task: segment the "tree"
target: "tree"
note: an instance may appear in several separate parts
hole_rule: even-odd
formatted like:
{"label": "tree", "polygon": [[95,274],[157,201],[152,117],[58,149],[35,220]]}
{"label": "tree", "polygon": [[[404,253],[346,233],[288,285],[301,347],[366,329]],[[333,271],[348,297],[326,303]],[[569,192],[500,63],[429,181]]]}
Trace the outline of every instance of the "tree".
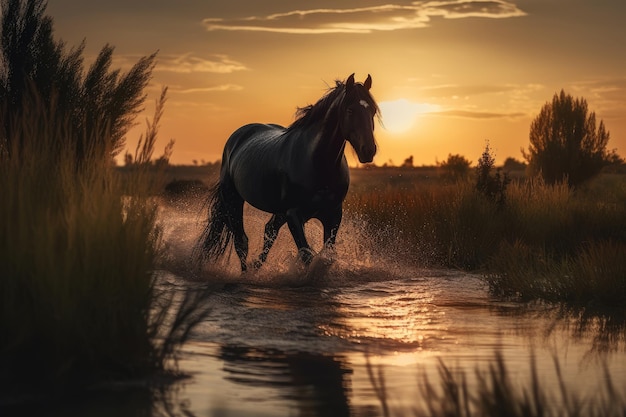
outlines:
{"label": "tree", "polygon": [[39,117],[53,118],[58,126],[67,131],[62,137],[68,141],[73,141],[72,146],[78,160],[84,159],[88,152],[97,152],[102,158],[110,158],[118,154],[125,146],[125,135],[130,128],[146,97],[144,90],[151,77],[154,64],[155,54],[142,58],[125,74],[111,68],[113,47],[106,45],[86,72],[83,67],[83,57],[84,43],[67,51],[65,43],[54,39],[52,19],[44,14],[47,4],[46,0],[1,0],[0,79],[0,149],[4,148],[8,152],[19,151],[21,144],[19,135],[14,134],[14,127],[22,118],[24,112],[40,112]]}
{"label": "tree", "polygon": [[609,133],[605,128],[602,120],[597,127],[595,112],[589,112],[586,100],[582,98],[574,98],[561,90],[560,94],[555,94],[551,102],[546,103],[531,124],[529,137],[530,141],[528,152],[521,150],[529,165],[530,174],[541,174],[547,183],[552,183],[567,180],[570,187],[574,187],[597,174],[607,162],[608,155],[606,149],[609,138]]}
{"label": "tree", "polygon": [[470,171],[471,161],[467,160],[466,158],[459,154],[454,154],[456,155],[449,154],[447,160],[438,164],[441,171],[441,175],[443,179],[456,182],[467,179],[469,175]]}
{"label": "tree", "polygon": [[413,162],[414,160],[413,155],[412,155],[407,158],[406,158],[401,166],[401,167],[406,168],[413,168]]}
{"label": "tree", "polygon": [[509,158],[506,158],[503,164],[503,170],[508,171],[524,171],[527,167],[525,163],[516,159],[512,157],[507,157]]}

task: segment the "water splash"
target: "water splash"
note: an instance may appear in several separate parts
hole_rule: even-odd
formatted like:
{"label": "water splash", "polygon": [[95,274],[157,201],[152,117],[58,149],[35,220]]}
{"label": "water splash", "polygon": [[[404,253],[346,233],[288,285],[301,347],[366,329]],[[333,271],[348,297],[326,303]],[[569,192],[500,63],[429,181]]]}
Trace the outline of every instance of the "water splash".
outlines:
{"label": "water splash", "polygon": [[[307,268],[297,258],[297,249],[286,225],[281,229],[265,264],[258,270],[251,270],[243,275],[240,271],[239,262],[231,247],[219,262],[198,267],[193,260],[193,248],[204,225],[206,213],[202,204],[186,202],[177,204],[165,203],[161,205],[160,215],[166,254],[162,268],[187,280],[268,286],[343,286],[383,280],[387,281],[407,277],[419,276],[423,271],[405,262],[407,249],[402,247],[400,243],[395,247],[381,246],[377,235],[367,231],[363,220],[346,216],[339,231],[335,251],[328,251],[323,248],[323,228],[317,220],[310,220],[305,227],[306,236],[316,255]],[[249,263],[261,252],[264,226],[271,216],[246,204],[244,208],[244,226],[249,239]],[[376,233],[393,233],[383,230]]]}

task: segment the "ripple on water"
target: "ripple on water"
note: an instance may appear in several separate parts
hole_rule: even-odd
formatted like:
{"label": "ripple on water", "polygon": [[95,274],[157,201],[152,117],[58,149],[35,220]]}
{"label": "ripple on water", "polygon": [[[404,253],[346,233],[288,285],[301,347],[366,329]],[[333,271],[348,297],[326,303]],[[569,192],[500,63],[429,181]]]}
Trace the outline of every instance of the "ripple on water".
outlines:
{"label": "ripple on water", "polygon": [[[196,329],[180,368],[194,370],[196,378],[211,386],[221,386],[225,400],[240,404],[242,399],[256,402],[249,415],[268,409],[285,415],[293,404],[320,401],[342,406],[372,404],[372,385],[367,370],[367,363],[382,367],[390,394],[396,398],[414,398],[416,381],[426,374],[437,380],[437,358],[442,358],[450,365],[472,373],[476,366],[487,367],[493,360],[495,350],[501,351],[515,378],[528,381],[531,355],[535,355],[540,377],[555,385],[553,357],[559,358],[564,377],[585,389],[585,382],[603,379],[601,360],[610,364],[615,384],[626,385],[626,363],[623,350],[612,350],[594,360],[586,360],[595,343],[593,333],[574,338],[568,321],[556,317],[553,306],[524,304],[490,298],[485,284],[478,276],[450,270],[422,269],[408,266],[390,252],[395,248],[372,248],[367,246],[368,237],[356,226],[347,221],[343,236],[351,236],[339,240],[336,256],[320,253],[307,270],[295,262],[296,255],[291,239],[283,229],[265,267],[258,271],[241,274],[234,256],[220,264],[197,271],[188,265],[189,254],[200,228],[188,214],[173,214],[164,229],[170,255],[160,275],[162,281],[175,285],[215,285],[215,290],[206,302],[211,303],[213,313]],[[261,246],[263,217],[255,213],[247,220],[252,253]],[[312,242],[318,241],[320,230],[313,227],[308,232]],[[194,385],[188,392],[197,389],[200,397],[204,391]]]}

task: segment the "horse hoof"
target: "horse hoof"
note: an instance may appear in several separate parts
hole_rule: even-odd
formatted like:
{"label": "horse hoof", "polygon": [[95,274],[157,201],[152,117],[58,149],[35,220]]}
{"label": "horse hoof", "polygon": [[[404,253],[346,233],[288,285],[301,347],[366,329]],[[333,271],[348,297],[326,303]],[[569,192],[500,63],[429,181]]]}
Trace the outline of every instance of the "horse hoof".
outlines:
{"label": "horse hoof", "polygon": [[255,260],[253,263],[253,268],[256,270],[258,270],[262,267],[263,263],[261,260]]}
{"label": "horse hoof", "polygon": [[309,266],[312,261],[314,257],[314,254],[312,250],[308,248],[304,248],[299,250],[299,256],[302,262],[307,266]]}

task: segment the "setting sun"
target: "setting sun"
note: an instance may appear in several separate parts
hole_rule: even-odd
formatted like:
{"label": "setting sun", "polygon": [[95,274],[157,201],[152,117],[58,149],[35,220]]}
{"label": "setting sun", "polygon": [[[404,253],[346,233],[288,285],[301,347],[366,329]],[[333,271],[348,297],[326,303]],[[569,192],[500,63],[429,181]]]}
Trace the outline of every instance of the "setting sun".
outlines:
{"label": "setting sun", "polygon": [[382,125],[384,129],[392,133],[402,133],[407,131],[414,126],[419,115],[428,112],[436,110],[437,106],[427,104],[411,102],[405,99],[398,99],[391,101],[384,101],[379,104],[382,115]]}
{"label": "setting sun", "polygon": [[[219,161],[227,138],[239,127],[252,122],[292,124],[295,109],[316,102],[327,87],[355,72],[359,81],[372,74],[372,94],[381,109],[381,126],[375,130],[379,146],[376,163],[398,162],[413,154],[417,165],[432,164],[450,154],[461,154],[472,160],[478,158],[487,138],[497,151],[498,164],[508,157],[523,158],[520,149],[527,147],[530,123],[545,102],[560,90],[585,98],[612,135],[609,146],[622,154],[626,148],[625,58],[620,43],[611,41],[622,24],[626,2],[609,2],[601,8],[590,2],[576,2],[577,11],[563,16],[557,6],[545,8],[545,0],[503,1],[456,0],[391,2],[346,0],[322,9],[304,1],[287,2],[273,1],[210,2],[191,0],[183,8],[172,2],[158,2],[158,7],[137,6],[132,2],[86,2],[78,0],[48,1],[56,32],[67,45],[79,45],[85,40],[85,54],[95,58],[103,44],[115,45],[115,65],[121,65],[124,73],[137,58],[159,51],[144,114],[139,115],[137,127],[127,134],[127,148],[132,152],[143,130],[142,119],[152,117],[152,103],[161,86],[168,86],[168,97],[156,147],[160,150],[173,138],[176,142],[170,162],[175,165]],[[566,34],[553,21],[557,16],[563,27],[585,27],[587,29]]]}

